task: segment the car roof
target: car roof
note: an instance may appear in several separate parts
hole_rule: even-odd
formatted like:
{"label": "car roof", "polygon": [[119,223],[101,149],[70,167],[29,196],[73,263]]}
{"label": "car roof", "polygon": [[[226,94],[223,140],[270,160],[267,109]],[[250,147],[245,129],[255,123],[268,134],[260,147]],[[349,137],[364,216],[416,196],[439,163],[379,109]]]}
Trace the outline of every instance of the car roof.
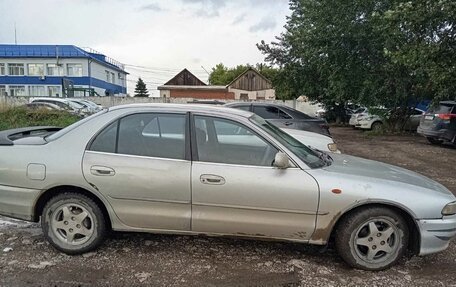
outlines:
{"label": "car roof", "polygon": [[456,101],[440,101],[440,104],[449,105],[456,105]]}
{"label": "car roof", "polygon": [[179,104],[157,103],[142,103],[140,104],[132,104],[122,105],[111,107],[107,110],[112,111],[122,109],[148,109],[146,108],[155,109],[167,109],[171,111],[179,111],[202,112],[213,112],[223,114],[230,114],[245,117],[249,117],[253,115],[251,112],[246,111],[237,109],[233,109],[228,107],[211,105],[197,104]]}
{"label": "car roof", "polygon": [[32,98],[31,100],[32,102],[37,101],[52,101],[61,102],[65,103],[68,102],[68,99],[64,98],[60,98],[44,97],[38,97],[36,98]]}

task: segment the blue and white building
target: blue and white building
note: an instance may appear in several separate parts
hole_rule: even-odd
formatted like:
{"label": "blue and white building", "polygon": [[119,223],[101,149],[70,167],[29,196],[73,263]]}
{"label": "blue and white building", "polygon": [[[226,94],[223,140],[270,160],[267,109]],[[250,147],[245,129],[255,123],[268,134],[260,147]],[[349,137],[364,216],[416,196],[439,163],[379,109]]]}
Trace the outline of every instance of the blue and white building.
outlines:
{"label": "blue and white building", "polygon": [[110,95],[115,96],[127,96],[127,74],[124,65],[94,50],[81,48],[71,45],[8,45],[0,44],[0,95],[14,96],[55,97],[61,97],[66,94],[62,85],[63,79],[67,83],[72,83],[75,97],[89,96],[91,91],[100,96]]}

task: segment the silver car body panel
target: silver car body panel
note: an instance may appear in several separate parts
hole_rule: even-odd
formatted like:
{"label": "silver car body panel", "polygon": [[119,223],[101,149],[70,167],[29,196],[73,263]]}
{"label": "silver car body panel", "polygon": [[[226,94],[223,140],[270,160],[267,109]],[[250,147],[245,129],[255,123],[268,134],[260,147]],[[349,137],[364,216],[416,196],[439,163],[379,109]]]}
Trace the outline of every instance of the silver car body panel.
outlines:
{"label": "silver car body panel", "polygon": [[[99,198],[106,208],[114,230],[147,231],[167,233],[230,235],[279,239],[320,244],[326,244],[337,221],[342,215],[356,207],[370,203],[380,203],[400,208],[409,214],[415,221],[420,233],[420,254],[427,254],[445,249],[449,239],[455,235],[456,217],[441,217],[442,207],[456,199],[445,187],[419,174],[394,166],[344,155],[332,154],[333,164],[324,168],[312,169],[273,137],[249,121],[251,113],[230,108],[191,105],[144,104],[111,108],[108,112],[102,112],[74,126],[55,133],[47,144],[37,144],[17,144],[13,146],[0,146],[0,214],[28,220],[37,220],[34,210],[38,200],[43,193],[57,186],[73,186],[87,190]],[[154,112],[191,112],[234,120],[247,126],[289,156],[293,167],[283,170],[266,167],[253,167],[109,154],[86,151],[86,146],[99,131],[120,117],[133,113]],[[91,170],[92,166],[113,168],[115,176],[93,176]],[[201,182],[201,175],[223,177],[223,185],[208,185]],[[38,176],[28,176],[26,171],[30,163],[40,167]],[[340,189],[342,193],[334,193],[332,189]]]}

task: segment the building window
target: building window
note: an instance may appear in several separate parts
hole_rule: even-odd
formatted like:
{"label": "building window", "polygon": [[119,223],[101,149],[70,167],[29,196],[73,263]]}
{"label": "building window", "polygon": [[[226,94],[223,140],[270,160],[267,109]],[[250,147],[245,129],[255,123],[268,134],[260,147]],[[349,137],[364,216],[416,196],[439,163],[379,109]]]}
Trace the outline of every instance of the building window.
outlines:
{"label": "building window", "polygon": [[82,64],[67,64],[67,75],[70,76],[77,76],[81,77],[83,75],[82,68]]}
{"label": "building window", "polygon": [[25,87],[26,86],[9,86],[9,95],[12,96],[26,96]]}
{"label": "building window", "polygon": [[44,97],[46,96],[45,91],[45,87],[43,86],[29,86],[29,96],[36,97]]}
{"label": "building window", "polygon": [[24,64],[8,64],[9,71],[9,75],[13,75],[22,76],[24,75]]}
{"label": "building window", "polygon": [[84,97],[85,95],[84,86],[74,86],[73,97]]}
{"label": "building window", "polygon": [[61,87],[59,86],[48,86],[48,96],[51,97],[60,97],[61,95]]}
{"label": "building window", "polygon": [[5,75],[6,71],[5,70],[5,64],[4,63],[0,63],[0,75]]}
{"label": "building window", "polygon": [[115,84],[115,73],[111,73],[111,83]]}
{"label": "building window", "polygon": [[62,65],[52,64],[47,64],[47,75],[52,76],[63,76],[64,74],[63,66]]}
{"label": "building window", "polygon": [[28,64],[28,75],[31,76],[43,76],[44,74],[44,64]]}
{"label": "building window", "polygon": [[1,87],[0,85],[0,96],[6,96],[7,95],[6,90],[6,86],[2,85]]}
{"label": "building window", "polygon": [[110,77],[110,72],[106,70],[105,69],[106,78],[106,82],[109,82],[107,83],[111,82]]}

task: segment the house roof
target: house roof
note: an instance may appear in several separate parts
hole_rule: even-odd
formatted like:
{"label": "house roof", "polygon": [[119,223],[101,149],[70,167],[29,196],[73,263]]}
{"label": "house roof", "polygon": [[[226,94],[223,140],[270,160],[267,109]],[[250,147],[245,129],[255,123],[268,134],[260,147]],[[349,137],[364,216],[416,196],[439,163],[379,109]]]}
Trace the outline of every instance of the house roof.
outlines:
{"label": "house roof", "polygon": [[184,90],[226,90],[226,86],[208,85],[200,85],[196,86],[192,85],[166,85],[166,84],[158,87],[158,90],[173,90],[177,89]]}
{"label": "house roof", "polygon": [[91,59],[103,65],[125,73],[124,65],[100,53],[93,50],[88,51],[73,45],[22,45],[0,44],[0,58],[72,58],[84,58]]}
{"label": "house roof", "polygon": [[257,74],[266,81],[271,84],[273,83],[270,80],[264,76],[258,71],[254,68],[253,67],[249,67],[242,73],[227,85],[228,88],[230,86],[243,76],[250,71],[252,71]]}
{"label": "house roof", "polygon": [[175,85],[175,86],[179,85],[184,86],[205,86],[206,84],[188,70],[185,67],[184,69],[167,82],[163,85],[168,85],[170,86]]}

